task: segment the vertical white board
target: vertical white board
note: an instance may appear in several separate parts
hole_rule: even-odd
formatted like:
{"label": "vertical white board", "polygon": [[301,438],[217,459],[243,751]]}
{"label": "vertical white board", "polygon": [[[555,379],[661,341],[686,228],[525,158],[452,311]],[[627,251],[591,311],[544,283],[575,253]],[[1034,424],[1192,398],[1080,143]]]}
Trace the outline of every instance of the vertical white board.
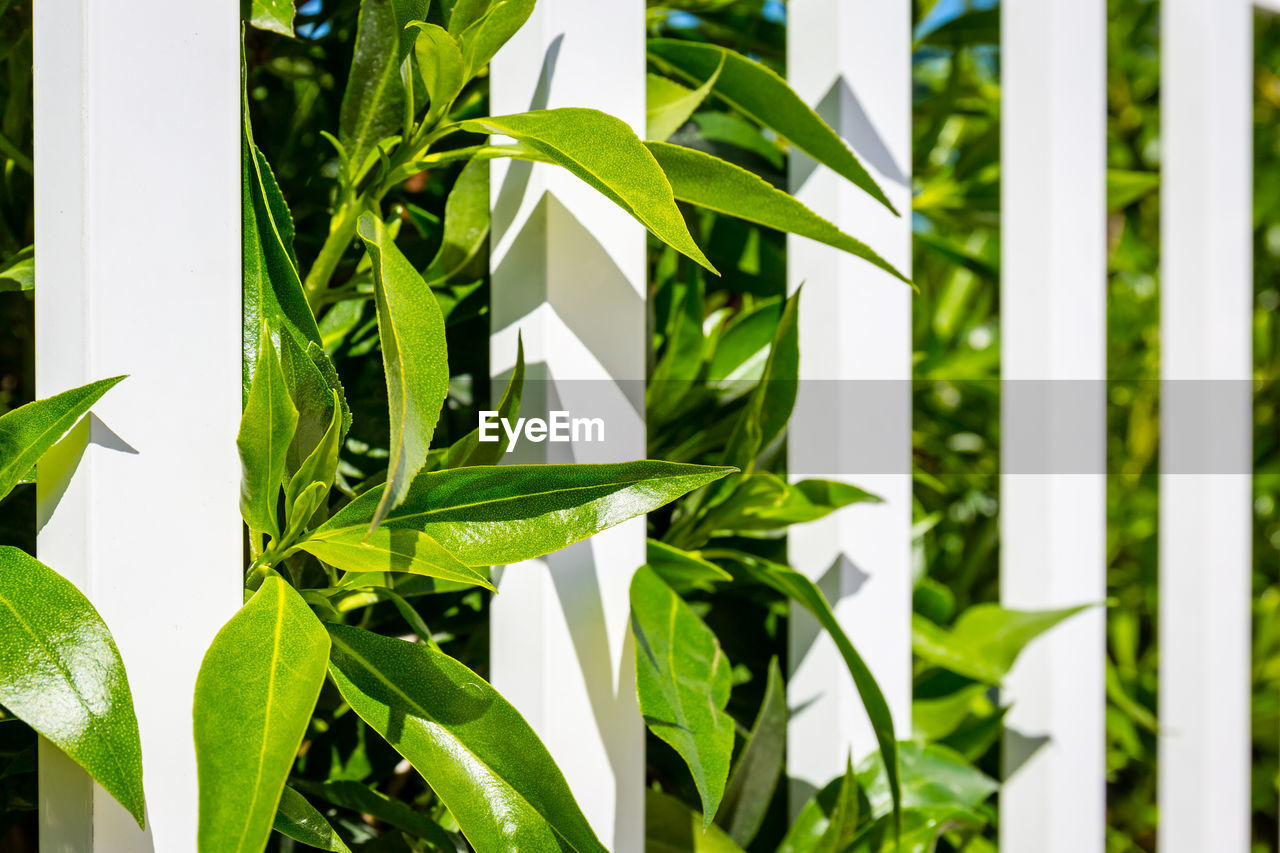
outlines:
{"label": "vertical white board", "polygon": [[1252,6],[1245,0],[1165,0],[1162,13],[1162,185],[1160,574],[1159,839],[1160,853],[1189,853],[1207,850],[1242,853],[1250,848],[1251,385],[1252,245]]}
{"label": "vertical white board", "polygon": [[68,478],[48,464],[39,471],[39,557],[73,581],[91,599],[113,632],[127,668],[141,731],[148,830],[141,833],[126,812],[59,751],[43,742],[39,751],[42,851],[195,851],[197,800],[191,709],[195,677],[207,644],[241,602],[242,552],[235,439],[240,413],[240,86],[239,3],[228,1],[194,4],[139,0],[123,10],[104,0],[37,0],[34,11],[37,278],[37,390],[44,397],[103,377],[130,374],[95,407],[94,416],[63,451],[79,463]]}
{"label": "vertical white board", "polygon": [[[791,565],[819,583],[886,695],[899,738],[910,735],[911,671],[911,289],[860,259],[804,238],[790,236],[787,243],[789,292],[803,286],[799,308],[800,390],[787,438],[791,478],[818,477],[846,480],[885,499],[883,505],[853,505],[823,520],[790,529],[788,550]],[[792,0],[788,7],[788,81],[847,142],[902,215],[897,217],[853,184],[796,152],[791,155],[791,190],[810,208],[866,243],[908,276],[911,263],[911,4],[905,0]],[[792,607],[787,771],[792,780],[791,809],[800,809],[811,791],[843,773],[848,752],[857,760],[876,749],[874,735],[845,664],[833,644],[805,611]]]}
{"label": "vertical white board", "polygon": [[1102,853],[1105,835],[1105,697],[1104,690],[1106,569],[1105,402],[1106,357],[1105,0],[1006,0],[1002,8],[1002,366],[1001,603],[1008,608],[1034,610],[1096,604],[1031,644],[1007,680],[1003,701],[1013,703],[1006,721],[1003,760],[1006,779],[1000,798],[1000,848],[1008,853]]}
{"label": "vertical white board", "polygon": [[[604,417],[605,443],[527,444],[509,457],[520,462],[609,462],[645,457],[644,417],[646,253],[644,229],[614,204],[567,172],[552,166],[497,160],[492,165],[493,230],[491,239],[492,317],[491,365],[499,392],[515,362],[517,333],[522,333],[529,370],[521,415],[536,416],[554,408],[578,417]],[[639,853],[644,847],[644,730],[636,707],[628,592],[631,575],[645,561],[645,522],[639,518],[547,558],[503,568],[491,616],[492,683],[524,714],[560,765],[578,801],[603,843],[616,853]],[[607,12],[594,0],[540,0],[529,22],[497,56],[492,67],[491,110],[496,116],[541,108],[590,107],[615,115],[643,134],[645,118],[644,4],[639,0],[611,0]]]}

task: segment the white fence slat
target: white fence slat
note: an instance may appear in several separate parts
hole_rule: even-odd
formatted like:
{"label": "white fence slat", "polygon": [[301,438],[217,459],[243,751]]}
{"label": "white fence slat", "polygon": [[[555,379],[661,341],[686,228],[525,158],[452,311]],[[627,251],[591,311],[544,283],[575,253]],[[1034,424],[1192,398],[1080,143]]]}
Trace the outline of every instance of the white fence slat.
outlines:
{"label": "white fence slat", "polygon": [[1160,505],[1160,656],[1159,847],[1162,853],[1250,849],[1251,390],[1252,240],[1252,6],[1245,0],[1165,0],[1162,12],[1162,399]]}
{"label": "white fence slat", "polygon": [[[1106,291],[1105,149],[1106,6],[1103,0],[1005,0],[1002,15],[1002,358],[1001,596],[1004,607],[1034,610],[1103,603],[1106,593],[1105,379]],[[1007,780],[1001,792],[1000,847],[1009,853],[1102,853],[1105,827],[1104,709],[1105,611],[1099,606],[1078,615],[1030,645],[1007,680],[1004,701],[1013,703],[1006,721],[1003,761]]]}
{"label": "white fence slat", "polygon": [[[529,369],[522,416],[559,408],[577,416],[606,416],[605,444],[525,444],[510,456],[513,462],[607,462],[645,457],[643,397],[646,357],[646,248],[643,228],[599,193],[565,171],[551,166],[496,160],[492,164],[492,369],[498,394],[515,362],[517,332],[522,332]],[[645,561],[645,522],[639,518],[545,559],[504,568],[492,609],[491,654],[493,683],[524,714],[555,757],[585,813],[605,845],[618,853],[637,853],[644,848],[644,733],[636,705],[628,595],[632,572]],[[546,107],[592,107],[619,117],[643,134],[645,118],[644,4],[639,0],[612,0],[606,15],[594,0],[540,0],[528,24],[498,55],[492,67],[491,109],[495,116]]]}
{"label": "white fence slat", "polygon": [[[63,448],[79,465],[68,479],[42,465],[39,487],[39,557],[75,582],[91,599],[114,633],[128,672],[141,731],[148,816],[147,833],[60,751],[43,742],[40,749],[41,850],[194,852],[197,808],[191,709],[196,672],[211,637],[241,603],[242,561],[235,440],[240,412],[240,86],[239,3],[187,4],[139,0],[126,13],[104,0],[37,0],[34,10],[37,285],[37,388],[41,397],[112,375],[131,374],[95,407],[95,416]],[[165,21],[163,33],[138,21]]]}
{"label": "white fence slat", "polygon": [[[801,385],[788,436],[791,479],[815,476],[845,480],[885,498],[882,505],[857,505],[789,531],[789,558],[797,569],[817,581],[832,602],[842,625],[873,671],[889,703],[899,738],[910,735],[911,671],[911,292],[908,286],[859,259],[807,239],[788,237],[788,286],[791,293],[804,284],[799,309]],[[841,177],[797,153],[792,154],[791,189],[815,211],[866,243],[909,276],[911,261],[911,4],[905,0],[792,0],[788,9],[788,79],[793,88],[843,136],[901,213],[899,218]],[[807,613],[794,607],[791,618],[788,751],[792,812],[802,807],[810,792],[843,772],[849,750],[856,761],[875,749],[874,736],[851,678],[837,650]]]}

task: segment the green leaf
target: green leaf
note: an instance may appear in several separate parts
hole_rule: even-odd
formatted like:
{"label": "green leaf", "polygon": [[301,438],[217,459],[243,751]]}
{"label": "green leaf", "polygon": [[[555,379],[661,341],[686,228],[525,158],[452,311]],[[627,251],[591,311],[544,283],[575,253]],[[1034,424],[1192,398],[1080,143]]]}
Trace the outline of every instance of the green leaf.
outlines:
{"label": "green leaf", "polygon": [[635,641],[636,683],[640,710],[650,731],[675,749],[690,769],[703,806],[704,826],[710,825],[724,793],[734,742],[734,722],[725,710],[732,687],[731,666],[713,632],[674,591],[648,566],[642,566],[635,574],[630,587],[631,621]]}
{"label": "green leaf", "polygon": [[240,511],[252,533],[268,532],[277,541],[280,537],[277,509],[280,491],[284,481],[287,455],[298,421],[298,412],[290,397],[280,365],[265,323],[261,332],[255,371],[236,440],[242,465],[240,497]]}
{"label": "green leaf", "polygon": [[487,65],[500,48],[523,26],[533,11],[535,0],[496,0],[481,17],[461,31],[459,36],[464,60],[464,79],[469,80]]}
{"label": "green leaf", "polygon": [[335,369],[323,347],[308,341],[305,350],[299,347],[290,335],[281,334],[279,338],[281,367],[293,402],[299,413],[298,426],[288,454],[287,472],[296,474],[308,457],[324,440],[335,415],[334,409],[336,393],[341,419],[339,445],[345,438],[352,422],[351,413]]}
{"label": "green leaf", "polygon": [[266,322],[274,332],[287,335],[304,351],[310,343],[321,344],[319,331],[303,290],[292,246],[294,231],[290,213],[268,163],[253,141],[246,102],[242,160],[242,255],[243,259],[242,382],[243,397],[247,399],[256,361],[262,324]]}
{"label": "green leaf", "polygon": [[683,40],[652,38],[647,40],[647,49],[651,59],[692,82],[708,79],[716,68],[724,64],[713,91],[735,108],[761,124],[772,129],[813,158],[844,177],[896,213],[891,203],[842,139],[772,70],[733,51],[718,46]]}
{"label": "green leaf", "polygon": [[275,830],[292,839],[315,848],[333,853],[350,853],[350,849],[325,818],[306,798],[287,784],[283,790],[273,824]]}
{"label": "green leaf", "polygon": [[804,806],[796,817],[779,847],[777,853],[844,853],[857,836],[860,806],[858,781],[852,765],[848,762],[845,774],[834,780],[814,795]]}
{"label": "green leaf", "polygon": [[295,13],[293,0],[251,0],[250,24],[256,28],[281,34],[290,37],[294,35],[293,24]]}
{"label": "green leaf", "polygon": [[774,335],[779,323],[782,307],[782,299],[772,299],[735,319],[717,340],[708,368],[708,379],[726,391],[733,391],[743,383],[749,381],[758,381],[764,370]]}
{"label": "green leaf", "polygon": [[337,806],[368,815],[430,843],[429,850],[438,850],[456,853],[456,847],[441,827],[400,800],[392,798],[363,783],[352,780],[334,780],[321,783],[305,782],[300,780],[297,784],[304,790]]}
{"label": "green leaf", "polygon": [[[977,769],[960,754],[938,744],[922,745],[905,741],[899,745],[899,755],[903,809],[915,809],[937,807],[972,808],[986,801],[999,787],[995,781]],[[858,780],[865,794],[873,816],[878,817],[890,814],[892,803],[881,757],[873,753],[858,767]]]}
{"label": "green leaf", "polygon": [[[330,425],[320,441],[304,461],[290,480],[286,492],[286,505],[291,531],[300,531],[324,501],[336,478],[342,429],[342,413],[337,392],[332,392],[333,408]],[[309,493],[318,495],[318,499],[299,500]],[[313,486],[321,486],[318,490]]]}
{"label": "green leaf", "polygon": [[663,142],[687,122],[692,114],[703,102],[718,79],[723,65],[723,61],[705,82],[692,90],[665,77],[652,74],[647,74],[646,87],[646,139]]}
{"label": "green leaf", "polygon": [[257,592],[217,634],[203,660],[195,686],[194,723],[199,789],[198,847],[201,853],[257,853],[262,850],[270,833],[284,785],[299,748],[324,679],[330,639],[303,598],[275,573],[268,575]]}
{"label": "green leaf", "polygon": [[403,503],[414,477],[422,470],[448,389],[449,372],[443,315],[429,288],[388,236],[381,220],[369,212],[360,217],[358,232],[372,258],[379,330],[387,383],[391,429],[387,484],[368,526],[371,533],[391,510]]}
{"label": "green leaf", "polygon": [[0,499],[8,494],[32,469],[40,458],[76,424],[106,392],[126,377],[121,376],[102,380],[64,392],[49,398],[32,402],[0,416]]}
{"label": "green leaf", "polygon": [[[480,442],[478,428],[470,432],[452,446],[446,456],[444,467],[453,468],[473,466],[496,465],[505,452],[510,440],[505,430],[500,431],[497,442]],[[518,335],[517,359],[515,367],[496,411],[501,419],[511,421],[517,418],[522,397],[525,369],[522,337]]]}
{"label": "green leaf", "polygon": [[390,529],[383,527],[368,535],[363,528],[348,528],[314,536],[296,546],[335,567],[350,572],[404,572],[481,586],[492,591],[496,591],[483,574],[461,562],[427,534],[407,529]]}
{"label": "green leaf", "polygon": [[445,29],[416,20],[409,25],[418,29],[414,51],[418,69],[422,77],[430,104],[424,123],[432,127],[446,112],[461,90],[465,81],[462,54],[458,43]]}
{"label": "green leaf", "polygon": [[742,853],[742,849],[725,832],[715,825],[705,826],[703,816],[684,805],[680,800],[649,788],[645,793],[645,853]]}
{"label": "green leaf", "polygon": [[807,609],[831,637],[845,662],[875,734],[884,765],[888,770],[888,785],[891,795],[895,823],[900,821],[901,799],[896,742],[892,717],[886,701],[870,670],[840,625],[821,590],[808,578],[787,566],[775,563],[741,552],[728,552],[727,556],[739,563],[750,578],[773,589]]}
{"label": "green leaf", "polygon": [[1009,672],[1021,651],[1036,637],[1092,605],[1086,605],[1056,610],[1030,611],[1008,610],[994,604],[981,604],[966,609],[949,632],[917,614],[913,616],[913,651],[920,658],[939,667],[990,685],[998,685]]}
{"label": "green leaf", "polygon": [[1153,172],[1145,172],[1108,169],[1106,180],[1107,204],[1108,213],[1118,213],[1153,192],[1160,185],[1160,174]]}
{"label": "green leaf", "polygon": [[711,590],[716,583],[732,580],[732,575],[695,552],[687,551],[654,539],[648,539],[646,563],[669,585],[679,593],[694,589]]}
{"label": "green leaf", "polygon": [[663,142],[646,142],[647,146],[666,174],[677,200],[786,232],[804,236],[859,257],[908,284],[910,280],[865,244],[841,231],[833,224],[814,213],[797,199],[773,186],[747,170],[704,152]]}
{"label": "green leaf", "polygon": [[781,173],[785,168],[785,154],[777,141],[765,137],[760,128],[735,114],[711,111],[702,111],[691,117],[697,128],[699,137],[706,142],[726,144],[757,155]]}
{"label": "green leaf", "polygon": [[798,338],[798,304],[800,294],[798,290],[785,302],[762,377],[754,389],[736,424],[727,445],[725,461],[729,464],[748,470],[760,452],[779,436],[789,420],[794,407],[798,386],[799,347]]}
{"label": "green leaf", "polygon": [[465,268],[485,248],[490,226],[490,196],[489,163],[481,159],[472,159],[463,167],[446,202],[442,245],[422,276],[432,285],[447,282]]}
{"label": "green leaf", "polygon": [[400,132],[405,113],[406,91],[401,74],[401,63],[412,46],[415,33],[405,29],[410,22],[425,19],[429,0],[362,0],[355,47],[348,79],[339,111],[339,139],[348,157],[349,169],[359,169],[380,141]]}
{"label": "green leaf", "polygon": [[449,15],[448,30],[452,35],[457,36],[483,16],[489,9],[494,0],[456,0]]}
{"label": "green leaf", "polygon": [[715,819],[741,847],[746,847],[754,840],[763,822],[775,792],[785,759],[785,738],[788,716],[785,685],[777,659],[773,657],[769,664],[765,694],[745,745],[730,775],[724,798]]}
{"label": "green leaf", "polygon": [[716,271],[694,241],[676,204],[670,185],[654,157],[624,121],[595,110],[574,107],[463,121],[459,129],[475,133],[496,134],[513,137],[548,161],[566,168],[644,224],[655,236],[709,270]]}
{"label": "green leaf", "polygon": [[841,508],[858,503],[878,503],[881,499],[855,486],[843,482],[811,479],[790,484],[771,472],[755,472],[741,480],[729,497],[710,511],[704,525],[714,534],[728,534],[771,530],[820,519]]}
{"label": "green leaf", "polygon": [[87,771],[108,793],[124,806],[142,828],[145,813],[140,740],[133,703],[122,660],[112,636],[94,606],[68,581],[19,549],[0,546],[0,705],[35,729]]}
{"label": "green leaf", "polygon": [[17,291],[30,291],[34,289],[34,247],[29,245],[0,262],[0,292]]}
{"label": "green leaf", "polygon": [[601,853],[605,851],[578,807],[558,767],[527,723],[490,685],[458,661],[429,646],[386,637],[348,626],[328,625],[334,643],[329,672],[343,697],[363,720],[377,731],[416,768],[455,818],[463,834],[477,850],[572,850],[581,853]]}
{"label": "green leaf", "polygon": [[[424,531],[469,567],[517,563],[550,553],[669,503],[687,492],[727,475],[732,469],[649,461],[599,465],[520,465],[462,468],[422,473],[415,479],[403,505],[388,516],[384,524],[389,528]],[[378,504],[376,489],[359,496],[318,529],[325,534],[345,528],[366,527]]]}

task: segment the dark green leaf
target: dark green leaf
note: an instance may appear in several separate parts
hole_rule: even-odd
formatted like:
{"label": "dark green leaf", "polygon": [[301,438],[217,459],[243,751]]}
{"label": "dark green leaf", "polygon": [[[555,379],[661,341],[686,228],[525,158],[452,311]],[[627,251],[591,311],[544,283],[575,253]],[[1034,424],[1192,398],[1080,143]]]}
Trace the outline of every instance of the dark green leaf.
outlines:
{"label": "dark green leaf", "polygon": [[497,134],[513,137],[548,161],[564,167],[599,191],[642,223],[657,237],[709,270],[716,272],[692,238],[673,196],[670,185],[654,157],[626,123],[615,117],[591,109],[563,108],[461,122],[461,129],[476,133]]}
{"label": "dark green leaf", "polygon": [[394,799],[360,782],[352,780],[335,780],[322,783],[297,782],[304,790],[337,806],[368,815],[430,843],[429,850],[456,853],[456,847],[445,832],[429,818],[398,799]]}
{"label": "dark green leaf", "polygon": [[481,678],[457,661],[427,645],[412,643],[341,625],[328,626],[334,644],[329,670],[343,697],[366,723],[376,730],[422,774],[476,850],[518,850],[605,853],[550,755],[520,714]]}
{"label": "dark green leaf", "polygon": [[966,609],[949,632],[918,615],[913,616],[913,651],[920,658],[937,666],[991,685],[998,685],[1008,673],[1019,654],[1036,637],[1090,606],[1086,605],[1056,610],[1032,611],[1008,610],[993,604],[981,604]]}
{"label": "dark green leaf", "polygon": [[333,853],[350,853],[350,849],[320,812],[293,788],[286,785],[283,790],[273,824],[275,830],[292,839],[315,848]]}
{"label": "dark green leaf", "polygon": [[909,280],[864,243],[842,232],[833,224],[814,213],[794,197],[774,187],[747,170],[701,151],[660,142],[646,142],[647,146],[666,174],[677,200],[786,232],[807,237],[842,250],[865,260],[908,284]]}
{"label": "dark green leaf", "polygon": [[284,481],[287,455],[298,421],[298,413],[289,395],[284,376],[265,323],[261,332],[255,370],[236,441],[242,465],[240,497],[240,511],[252,533],[268,532],[275,540],[280,538],[277,510],[280,491]]}
{"label": "dark green leaf", "polygon": [[785,738],[788,716],[786,689],[778,663],[776,658],[770,660],[764,697],[745,745],[730,775],[724,798],[715,819],[741,847],[746,847],[753,841],[766,815],[782,771],[785,758]]}
{"label": "dark green leaf", "polygon": [[124,666],[112,636],[93,605],[68,581],[19,549],[0,546],[0,705],[35,729],[87,771],[103,788],[125,807],[142,827],[145,813],[140,741],[138,727]]}
{"label": "dark green leaf", "polygon": [[683,758],[691,772],[703,806],[704,824],[709,826],[724,793],[734,742],[734,722],[725,710],[731,689],[731,666],[713,632],[674,591],[648,566],[642,566],[636,573],[630,586],[631,622],[635,640],[636,684],[640,710],[650,731],[673,748]]}
{"label": "dark green leaf", "polygon": [[[470,567],[515,563],[550,553],[661,506],[698,487],[727,475],[731,469],[648,461],[600,465],[519,465],[454,469],[421,473],[414,481],[403,505],[388,516],[384,525],[391,529],[407,529],[425,532]],[[351,527],[367,527],[379,500],[376,490],[360,496],[319,528],[323,534]]]}
{"label": "dark green leaf", "polygon": [[34,289],[34,247],[29,245],[10,256],[0,263],[0,292],[13,291],[29,291]]}
{"label": "dark green leaf", "polygon": [[368,212],[359,221],[358,232],[372,258],[379,330],[387,383],[391,428],[387,483],[368,527],[371,533],[391,511],[404,501],[414,477],[423,468],[448,388],[449,373],[443,315],[429,288],[396,246],[379,218]]}
{"label": "dark green leaf", "polygon": [[772,70],[733,51],[718,46],[683,40],[652,38],[647,41],[647,49],[652,59],[692,82],[705,81],[722,62],[723,67],[713,91],[734,107],[758,122],[772,129],[819,162],[834,170],[892,210],[893,206],[838,134],[833,130]]}
{"label": "dark green leaf", "polygon": [[126,377],[120,376],[91,383],[42,400],[34,401],[0,416],[0,499],[6,495],[27,476],[39,459],[73,427],[109,389]]}
{"label": "dark green leaf", "polygon": [[271,831],[282,792],[323,683],[330,639],[303,598],[278,575],[270,574],[247,604],[218,632],[204,658],[196,681],[194,719],[199,795],[198,847],[201,853],[260,853]]}

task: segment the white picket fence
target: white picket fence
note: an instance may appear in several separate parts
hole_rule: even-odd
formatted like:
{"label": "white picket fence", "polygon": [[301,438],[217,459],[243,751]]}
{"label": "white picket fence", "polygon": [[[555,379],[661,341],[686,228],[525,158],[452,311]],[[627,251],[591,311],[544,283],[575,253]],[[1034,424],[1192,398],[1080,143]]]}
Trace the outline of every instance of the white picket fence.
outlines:
{"label": "white picket fence", "polygon": [[[149,813],[147,834],[55,749],[41,749],[42,851],[193,851],[196,801],[189,697],[206,643],[242,600],[235,436],[240,408],[239,3],[135,0],[125,14],[106,0],[35,0],[38,389],[41,397],[108,375],[132,375],[99,406],[73,477],[42,479],[40,553],[82,587],[113,626],[132,681],[142,731]],[[1165,413],[1161,489],[1160,853],[1246,852],[1249,845],[1249,644],[1250,506],[1248,393],[1236,393],[1212,411]],[[1011,380],[1105,379],[1105,0],[1004,0],[1002,377]],[[1250,379],[1252,5],[1246,0],[1164,0],[1162,379]],[[887,467],[847,478],[888,498],[791,532],[792,561],[822,583],[885,690],[901,737],[911,733],[910,394],[883,395],[911,376],[911,293],[868,265],[796,237],[788,241],[791,287],[807,280],[801,332],[804,379],[863,380],[865,410],[888,422]],[[545,739],[605,844],[619,853],[643,850],[643,727],[634,705],[627,595],[630,570],[644,559],[644,527],[638,521],[536,564],[507,570],[493,613],[493,678]],[[498,376],[513,366],[516,331],[522,331],[530,364],[552,379],[643,380],[645,363],[645,238],[639,226],[569,176],[544,165],[494,164],[493,369]],[[1006,757],[1016,769],[1001,794],[1001,850],[1100,853],[1104,848],[1104,613],[1097,608],[1034,644],[1011,677]],[[1095,449],[1081,474],[1008,474],[1002,478],[1002,599],[1008,606],[1040,609],[1105,599],[1105,409],[1100,382],[1071,405],[1054,393],[1038,419],[1004,418],[1003,443],[1052,458],[1058,444]],[[788,45],[790,82],[844,135],[901,211],[911,207],[911,3],[907,0],[790,0]],[[493,63],[494,114],[545,106],[598,106],[644,130],[644,0],[540,0],[532,21]],[[788,768],[797,794],[838,774],[847,747],[862,755],[874,747],[855,692],[833,649],[821,641],[794,645]],[[905,271],[910,266],[910,217],[893,218],[827,170],[793,162],[794,192]],[[640,409],[623,444],[633,458],[645,452]],[[801,444],[810,428],[803,391],[791,435]],[[1019,749],[1046,738],[1046,745],[1024,764]],[[1223,466],[1222,447],[1233,450],[1241,468]],[[579,446],[572,458],[591,461],[592,445]],[[798,617],[792,639],[812,634]],[[1194,458],[1215,474],[1185,470]]]}

